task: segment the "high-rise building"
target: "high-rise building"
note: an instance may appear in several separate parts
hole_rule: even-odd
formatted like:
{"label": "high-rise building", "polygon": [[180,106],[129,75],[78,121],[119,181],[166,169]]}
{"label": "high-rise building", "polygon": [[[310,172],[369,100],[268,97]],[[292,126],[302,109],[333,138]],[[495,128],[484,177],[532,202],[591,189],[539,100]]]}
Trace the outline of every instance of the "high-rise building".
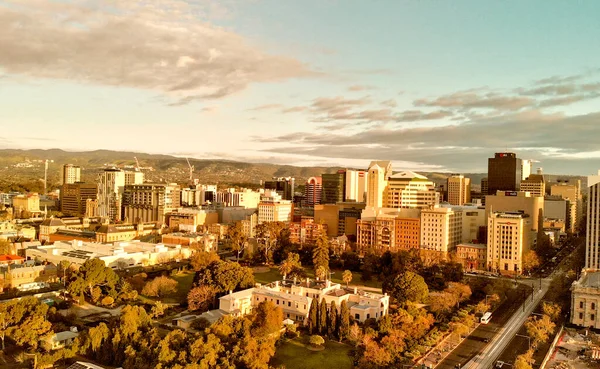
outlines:
{"label": "high-rise building", "polygon": [[149,222],[153,222],[164,223],[166,214],[180,207],[181,190],[178,184],[148,183],[142,184],[133,184],[125,186],[123,196],[123,218],[129,219],[127,220],[132,223]]}
{"label": "high-rise building", "polygon": [[268,190],[261,196],[261,200],[258,206],[258,224],[261,224],[265,222],[274,222],[278,221],[285,222],[291,222],[293,213],[293,205],[291,201],[282,199],[281,195],[273,191]]}
{"label": "high-rise building", "polygon": [[275,191],[285,200],[293,200],[294,196],[295,186],[295,179],[292,177],[273,177],[273,181],[266,181],[264,185],[264,190],[270,190]]}
{"label": "high-rise building", "polygon": [[585,269],[600,270],[600,169],[597,175],[588,176],[587,182],[588,188],[587,211],[586,251]]}
{"label": "high-rise building", "polygon": [[487,263],[488,270],[496,271],[500,273],[508,275],[521,274],[523,271],[523,256],[530,248],[531,243],[530,239],[532,235],[531,231],[531,217],[526,214],[519,213],[493,212],[488,216],[488,232]]}
{"label": "high-rise building", "polygon": [[355,202],[365,202],[366,193],[367,189],[367,179],[368,177],[366,171],[352,170],[345,170],[345,201],[348,202],[354,201]]}
{"label": "high-rise building", "polygon": [[[540,196],[533,196],[529,193],[525,192],[507,191],[497,191],[496,196],[486,195],[486,203],[485,207],[486,211],[486,219],[489,218],[489,214],[496,212],[505,212],[514,213],[519,212],[528,215],[531,219],[531,223],[532,231],[537,231],[539,227],[543,222],[544,197]],[[540,211],[542,213],[542,217],[540,220]]]}
{"label": "high-rise building", "polygon": [[471,202],[471,179],[463,176],[464,175],[451,175],[447,180],[448,202],[453,205],[463,205]]}
{"label": "high-rise building", "polygon": [[120,169],[114,168],[108,168],[98,175],[98,192],[97,196],[98,206],[98,215],[116,221],[121,220],[121,214],[122,196],[125,185],[135,184],[139,184],[143,183],[143,172],[126,172]]}
{"label": "high-rise building", "polygon": [[531,174],[533,160],[523,159],[521,161],[521,180],[524,180],[528,178]]}
{"label": "high-rise building", "polygon": [[322,191],[321,204],[333,204],[345,201],[345,193],[346,185],[345,181],[346,177],[345,174],[345,170],[341,170],[336,173],[332,174],[322,174]]}
{"label": "high-rise building", "polygon": [[521,169],[522,160],[518,158],[515,153],[495,153],[495,158],[488,158],[488,195],[495,195],[497,191],[519,191],[522,178],[522,167]]}
{"label": "high-rise building", "polygon": [[486,177],[482,178],[480,183],[481,191],[481,195],[482,205],[485,205],[485,198],[489,193],[489,186],[488,179],[489,178]]}
{"label": "high-rise building", "polygon": [[401,250],[418,249],[420,242],[420,213],[419,209],[394,209],[390,212],[382,212],[374,217],[357,220],[357,246],[359,253],[363,255],[370,252],[381,254],[387,251],[395,252]]}
{"label": "high-rise building", "polygon": [[538,168],[537,173],[529,175],[526,179],[521,182],[520,189],[521,192],[530,192],[532,196],[545,196],[546,192],[546,186],[544,177],[542,173],[542,168]]}
{"label": "high-rise building", "polygon": [[567,229],[573,233],[577,231],[577,227],[581,218],[583,208],[581,190],[581,180],[568,180],[559,179],[556,183],[551,185],[550,190],[552,196],[559,196],[564,199],[569,201],[569,220],[567,224]]}
{"label": "high-rise building", "polygon": [[71,216],[81,217],[85,216],[87,212],[86,209],[87,200],[96,200],[97,196],[98,188],[96,184],[79,182],[70,184],[66,183],[61,186],[60,195],[60,210],[63,214]]}
{"label": "high-rise building", "polygon": [[61,178],[61,183],[64,184],[72,184],[78,182],[80,182],[81,178],[81,168],[72,164],[65,164],[62,169]]}
{"label": "high-rise building", "polygon": [[390,161],[372,161],[369,166],[367,184],[367,198],[366,196],[367,208],[370,211],[374,211],[374,209],[378,209],[384,206],[384,192],[388,184],[388,179],[392,174],[392,165]]}
{"label": "high-rise building", "polygon": [[308,206],[312,207],[321,203],[322,191],[322,177],[312,177],[307,180],[305,187],[305,201]]}
{"label": "high-rise building", "polygon": [[462,241],[462,210],[450,208],[434,208],[430,209],[423,209],[421,212],[421,221],[420,248],[429,252],[423,254],[426,259],[434,256],[438,260],[447,258],[448,252],[452,251]]}
{"label": "high-rise building", "polygon": [[390,176],[387,181],[387,187],[384,193],[384,205],[388,208],[419,208],[423,209],[432,208],[439,204],[439,194],[435,189],[435,184],[424,176],[418,174],[411,171],[404,171]]}
{"label": "high-rise building", "polygon": [[219,203],[226,207],[243,207],[246,209],[257,209],[260,201],[260,192],[253,191],[249,189],[241,189],[229,188],[227,189],[216,193],[216,197],[214,200],[215,203]]}

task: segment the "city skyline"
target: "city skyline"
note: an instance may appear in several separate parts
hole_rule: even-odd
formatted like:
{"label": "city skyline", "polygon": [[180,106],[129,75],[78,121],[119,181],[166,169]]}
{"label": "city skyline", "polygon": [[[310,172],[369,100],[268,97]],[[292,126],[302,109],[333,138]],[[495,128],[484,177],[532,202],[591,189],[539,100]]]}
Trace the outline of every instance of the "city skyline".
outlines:
{"label": "city skyline", "polygon": [[71,151],[101,149],[134,151],[195,157],[309,166],[335,165],[364,168],[374,159],[392,160],[396,168],[426,171],[484,172],[494,152],[510,151],[525,159],[537,159],[546,173],[583,175],[597,172],[599,153],[595,139],[600,136],[600,111],[594,104],[600,96],[600,70],[594,45],[600,30],[595,18],[600,5],[592,1],[573,5],[538,1],[497,3],[468,1],[447,3],[395,1],[246,1],[88,1],[84,3],[0,0],[0,49],[10,51],[0,54],[0,148],[59,148]]}

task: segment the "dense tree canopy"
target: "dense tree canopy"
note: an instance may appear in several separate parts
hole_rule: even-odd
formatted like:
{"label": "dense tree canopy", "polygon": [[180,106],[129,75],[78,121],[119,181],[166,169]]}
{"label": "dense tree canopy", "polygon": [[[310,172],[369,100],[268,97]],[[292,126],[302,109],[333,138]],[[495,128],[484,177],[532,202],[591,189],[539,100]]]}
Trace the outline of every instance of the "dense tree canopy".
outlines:
{"label": "dense tree canopy", "polygon": [[398,303],[413,302],[423,302],[427,297],[429,293],[428,287],[423,278],[419,275],[409,271],[407,271],[396,276],[390,283],[384,284],[383,288],[385,292],[388,292]]}
{"label": "dense tree canopy", "polygon": [[110,268],[105,266],[105,262],[97,258],[93,258],[88,260],[80,267],[78,271],[71,276],[68,286],[68,291],[71,295],[76,296],[88,295],[94,302],[103,295],[109,295],[115,299],[119,292],[117,289],[119,280],[119,276]]}

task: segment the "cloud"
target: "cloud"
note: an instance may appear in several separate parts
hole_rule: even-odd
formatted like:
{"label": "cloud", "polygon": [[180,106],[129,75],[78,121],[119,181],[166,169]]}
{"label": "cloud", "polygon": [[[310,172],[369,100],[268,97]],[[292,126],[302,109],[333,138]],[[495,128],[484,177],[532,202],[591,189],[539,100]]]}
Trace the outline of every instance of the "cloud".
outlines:
{"label": "cloud", "polygon": [[268,110],[273,109],[280,108],[283,106],[280,104],[264,104],[266,105],[261,105],[247,110],[250,111],[255,111]]}
{"label": "cloud", "polygon": [[382,101],[381,104],[382,105],[392,108],[398,107],[396,101],[392,99],[387,99],[389,100]]}
{"label": "cloud", "polygon": [[419,99],[414,101],[415,106],[439,107],[446,108],[476,109],[475,108],[515,111],[520,110],[526,107],[534,105],[535,101],[533,98],[516,96],[504,96],[493,93],[482,94],[471,92],[458,92],[438,97],[434,99]]}
{"label": "cloud", "polygon": [[58,79],[90,84],[127,87],[157,91],[176,98],[172,105],[180,105],[203,99],[218,99],[245,89],[250,84],[319,75],[305,64],[293,58],[265,53],[237,34],[210,24],[207,19],[211,13],[223,12],[217,6],[205,1],[189,2],[181,0],[126,0],[121,1],[99,0],[72,2],[41,0],[20,1],[4,0],[0,9],[0,68],[7,74],[27,76],[31,78]]}
{"label": "cloud", "polygon": [[281,111],[283,113],[292,113],[301,112],[307,110],[307,107],[303,106],[296,106],[294,107],[286,108]]}
{"label": "cloud", "polygon": [[398,115],[396,120],[399,122],[411,122],[429,120],[434,120],[446,118],[453,116],[453,113],[447,110],[439,110],[431,112],[425,112],[417,110],[411,110],[409,111],[405,111]]}
{"label": "cloud", "polygon": [[348,86],[348,91],[354,92],[357,91],[373,90],[374,88],[373,86],[363,85],[353,85],[349,87]]}

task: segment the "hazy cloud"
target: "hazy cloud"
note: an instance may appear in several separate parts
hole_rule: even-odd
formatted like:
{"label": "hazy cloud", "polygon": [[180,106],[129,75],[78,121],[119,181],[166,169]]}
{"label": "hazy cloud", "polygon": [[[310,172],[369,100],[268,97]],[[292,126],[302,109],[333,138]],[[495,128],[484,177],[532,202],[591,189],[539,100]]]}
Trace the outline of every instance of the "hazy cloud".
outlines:
{"label": "hazy cloud", "polygon": [[266,104],[264,105],[258,106],[247,110],[249,111],[253,111],[268,110],[273,109],[280,108],[283,106],[280,104]]}
{"label": "hazy cloud", "polygon": [[381,105],[383,105],[392,108],[398,107],[397,106],[397,104],[395,100],[391,99],[383,101],[382,100]]}
{"label": "hazy cloud", "polygon": [[40,78],[68,80],[83,83],[128,87],[159,91],[177,98],[173,105],[180,105],[201,99],[218,99],[244,89],[251,83],[273,81],[318,75],[305,64],[295,59],[263,52],[235,33],[212,25],[207,20],[214,13],[226,14],[215,2],[205,1],[190,2],[181,0],[95,0],[77,3],[46,0],[0,0],[0,67],[5,73]]}
{"label": "hazy cloud", "polygon": [[349,87],[348,86],[348,91],[360,91],[371,90],[375,88],[373,86],[363,85],[353,85]]}
{"label": "hazy cloud", "polygon": [[515,111],[534,105],[535,100],[529,97],[511,96],[504,96],[494,93],[481,94],[472,92],[458,92],[438,97],[434,99],[419,99],[414,101],[415,106],[439,107],[444,108],[459,108],[464,109],[483,108],[500,110]]}

